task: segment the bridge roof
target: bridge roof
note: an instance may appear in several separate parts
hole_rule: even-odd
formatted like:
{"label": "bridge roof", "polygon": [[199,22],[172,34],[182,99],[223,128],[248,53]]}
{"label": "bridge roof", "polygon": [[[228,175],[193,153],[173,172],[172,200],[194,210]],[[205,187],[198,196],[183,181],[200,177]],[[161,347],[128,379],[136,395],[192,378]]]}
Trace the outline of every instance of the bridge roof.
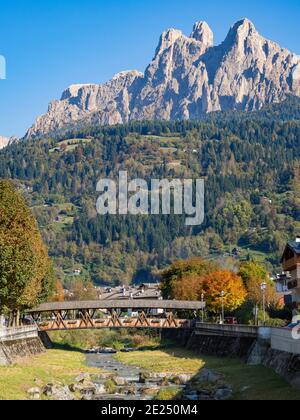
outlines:
{"label": "bridge roof", "polygon": [[112,300],[80,301],[59,302],[47,303],[42,304],[35,308],[28,311],[28,313],[46,312],[57,311],[61,311],[89,309],[93,310],[108,309],[154,309],[177,310],[201,310],[204,305],[200,302],[185,301],[165,300],[150,300],[136,299],[132,300],[128,299],[129,300]]}

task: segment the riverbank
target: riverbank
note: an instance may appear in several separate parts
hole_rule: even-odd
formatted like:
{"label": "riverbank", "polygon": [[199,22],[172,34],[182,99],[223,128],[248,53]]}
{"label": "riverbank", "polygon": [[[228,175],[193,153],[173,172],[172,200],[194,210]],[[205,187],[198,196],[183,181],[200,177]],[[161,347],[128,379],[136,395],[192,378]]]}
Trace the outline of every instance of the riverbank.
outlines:
{"label": "riverbank", "polygon": [[58,349],[48,350],[44,353],[30,358],[20,359],[20,361],[11,366],[5,367],[0,367],[0,400],[24,400],[29,399],[27,390],[35,386],[40,387],[52,382],[60,382],[66,384],[70,384],[76,376],[83,372],[87,372],[92,374],[99,373],[99,369],[91,368],[87,367],[85,363],[86,355],[78,350],[67,349]]}
{"label": "riverbank", "polygon": [[[283,379],[271,370],[262,366],[248,366],[238,360],[200,355],[187,349],[168,346],[162,347],[151,347],[130,352],[120,352],[110,357],[118,363],[123,365],[114,364],[108,356],[87,355],[83,352],[72,347],[56,348],[40,355],[25,359],[9,367],[0,367],[0,400],[22,400],[29,399],[28,390],[33,387],[44,388],[47,384],[58,382],[66,386],[74,383],[75,378],[83,374],[89,374],[91,378],[105,372],[117,375],[117,381],[112,384],[114,389],[111,393],[113,398],[118,383],[117,389],[126,388],[127,398],[119,394],[119,399],[134,399],[140,395],[139,400],[150,397],[160,400],[167,400],[182,397],[182,387],[176,387],[177,377],[180,385],[186,380],[185,386],[190,396],[194,396],[200,399],[213,399],[212,395],[221,390],[228,390],[228,399],[239,400],[300,400],[300,392],[292,387]],[[137,379],[142,371],[145,379],[144,384]],[[131,384],[129,380],[136,377]]]}
{"label": "riverbank", "polygon": [[[149,350],[129,353],[119,353],[115,356],[118,361],[127,365],[138,366],[150,372],[174,374],[192,374],[195,378],[204,369],[214,372],[219,375],[222,382],[232,389],[232,394],[229,399],[238,400],[300,400],[300,392],[289,384],[272,370],[261,366],[249,366],[238,360],[226,358],[203,356],[182,348],[171,348]],[[191,380],[190,386],[191,390],[198,390],[198,385]],[[173,398],[174,395],[165,394],[160,396],[160,399],[166,399]],[[205,388],[205,384],[201,384],[202,388]]]}

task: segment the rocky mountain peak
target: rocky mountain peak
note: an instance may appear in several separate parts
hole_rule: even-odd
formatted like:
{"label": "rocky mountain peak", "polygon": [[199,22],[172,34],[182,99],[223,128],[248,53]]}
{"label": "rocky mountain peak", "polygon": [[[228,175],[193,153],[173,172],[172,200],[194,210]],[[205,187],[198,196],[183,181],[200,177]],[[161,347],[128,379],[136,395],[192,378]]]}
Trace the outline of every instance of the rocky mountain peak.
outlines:
{"label": "rocky mountain peak", "polygon": [[254,36],[260,36],[256,29],[254,25],[249,19],[246,18],[239,21],[233,25],[230,29],[226,39],[225,40],[225,44],[233,44],[247,40],[248,38],[252,38]]}
{"label": "rocky mountain peak", "polygon": [[83,88],[92,86],[92,84],[74,84],[70,86],[63,92],[61,99],[62,100],[73,98],[76,98],[78,95],[80,90]]}
{"label": "rocky mountain peak", "polygon": [[156,51],[156,55],[157,55],[162,52],[171,47],[176,41],[177,40],[183,36],[183,35],[182,31],[172,28],[171,28],[163,32],[163,33],[160,38],[159,44]]}
{"label": "rocky mountain peak", "polygon": [[234,24],[232,28],[233,28],[234,31],[257,31],[253,22],[247,18],[244,18]]}
{"label": "rocky mountain peak", "polygon": [[208,24],[204,21],[201,21],[196,23],[195,22],[192,33],[190,37],[202,43],[206,48],[211,48],[214,44],[214,35],[211,29]]}
{"label": "rocky mountain peak", "polygon": [[197,119],[209,112],[228,110],[254,111],[260,109],[266,104],[284,101],[288,95],[300,96],[300,60],[298,56],[260,35],[252,22],[248,19],[242,19],[232,26],[224,42],[218,46],[214,46],[212,30],[205,21],[196,22],[190,36],[185,35],[178,29],[168,29],[161,35],[155,56],[148,66],[144,74],[137,71],[120,72],[105,84],[72,85],[64,92],[61,100],[51,102],[48,113],[39,117],[25,137],[39,137],[51,132],[63,129],[78,123],[106,125],[119,124],[134,120],[164,120]]}

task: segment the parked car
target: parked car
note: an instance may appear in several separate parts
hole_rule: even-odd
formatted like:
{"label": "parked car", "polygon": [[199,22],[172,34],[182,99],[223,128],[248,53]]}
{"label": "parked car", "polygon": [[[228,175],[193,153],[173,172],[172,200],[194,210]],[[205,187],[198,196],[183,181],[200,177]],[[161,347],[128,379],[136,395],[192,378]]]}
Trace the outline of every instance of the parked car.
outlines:
{"label": "parked car", "polygon": [[233,317],[229,317],[225,318],[225,324],[230,325],[238,325],[238,323],[237,318]]}
{"label": "parked car", "polygon": [[286,328],[292,330],[296,327],[298,327],[300,325],[300,321],[296,321],[298,322],[293,322],[289,324]]}
{"label": "parked car", "polygon": [[33,324],[33,320],[29,318],[25,317],[22,319],[22,324],[25,326],[29,326]]}

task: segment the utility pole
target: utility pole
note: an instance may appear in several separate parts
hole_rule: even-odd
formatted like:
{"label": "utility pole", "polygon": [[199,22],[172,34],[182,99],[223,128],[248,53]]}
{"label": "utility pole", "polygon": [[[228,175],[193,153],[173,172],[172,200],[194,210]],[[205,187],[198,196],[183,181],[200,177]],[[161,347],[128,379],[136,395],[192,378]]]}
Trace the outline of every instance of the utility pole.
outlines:
{"label": "utility pole", "polygon": [[202,310],[202,323],[204,323],[204,303],[205,305],[204,298],[204,293],[202,293],[201,296]]}
{"label": "utility pole", "polygon": [[225,314],[224,303],[224,299],[225,293],[223,290],[221,293],[222,309],[222,324],[224,324],[225,318]]}
{"label": "utility pole", "polygon": [[263,299],[263,323],[265,326],[266,322],[266,295],[267,285],[265,282],[261,284],[262,295]]}

